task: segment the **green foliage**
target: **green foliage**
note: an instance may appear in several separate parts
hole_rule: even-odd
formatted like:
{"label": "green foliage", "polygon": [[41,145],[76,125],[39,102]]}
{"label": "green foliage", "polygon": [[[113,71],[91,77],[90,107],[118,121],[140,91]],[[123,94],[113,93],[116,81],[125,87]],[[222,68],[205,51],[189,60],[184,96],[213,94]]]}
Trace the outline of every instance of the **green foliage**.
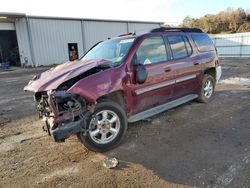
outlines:
{"label": "green foliage", "polygon": [[184,18],[183,23],[179,26],[184,27],[194,27],[202,29],[205,32],[214,34],[221,33],[226,33],[245,32],[249,32],[250,24],[250,13],[241,8],[235,9],[236,10],[229,8],[226,10],[214,15],[209,14],[202,17],[198,19],[195,19],[188,16]]}

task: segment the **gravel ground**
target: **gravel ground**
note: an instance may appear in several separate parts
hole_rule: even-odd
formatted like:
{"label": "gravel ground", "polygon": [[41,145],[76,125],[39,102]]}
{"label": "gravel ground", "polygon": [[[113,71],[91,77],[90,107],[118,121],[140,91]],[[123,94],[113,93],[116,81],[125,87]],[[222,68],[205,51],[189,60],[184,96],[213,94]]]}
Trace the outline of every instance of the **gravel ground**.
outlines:
{"label": "gravel ground", "polygon": [[[127,136],[119,147],[109,152],[103,154],[91,152],[84,148],[77,140],[74,135],[64,143],[58,144],[52,141],[41,128],[43,123],[37,118],[31,93],[25,93],[22,88],[34,74],[46,70],[46,67],[37,69],[22,69],[6,72],[0,72],[0,187],[210,187],[235,187],[246,188],[250,187],[250,86],[244,85],[231,85],[223,83],[217,85],[215,98],[210,104],[203,104],[191,102],[153,117],[151,121],[141,121],[129,125]],[[250,78],[250,60],[222,60],[223,79],[236,77]],[[116,157],[119,161],[118,167],[112,170],[107,169],[102,166],[102,162],[105,157]]]}

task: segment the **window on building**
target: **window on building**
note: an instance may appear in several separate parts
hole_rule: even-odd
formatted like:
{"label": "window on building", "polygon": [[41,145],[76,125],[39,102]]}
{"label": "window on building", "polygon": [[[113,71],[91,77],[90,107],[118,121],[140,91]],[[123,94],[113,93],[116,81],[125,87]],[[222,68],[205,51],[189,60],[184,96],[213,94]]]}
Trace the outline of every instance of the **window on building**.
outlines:
{"label": "window on building", "polygon": [[193,39],[195,43],[198,48],[199,51],[210,51],[215,49],[214,45],[211,39],[206,35],[192,35],[192,39]]}
{"label": "window on building", "polygon": [[143,41],[140,46],[137,50],[136,55],[136,63],[139,64],[145,64],[143,65],[151,64],[155,64],[161,62],[167,61],[168,59],[168,57],[166,51],[165,44],[162,38],[163,37],[150,37],[152,38],[148,38]]}

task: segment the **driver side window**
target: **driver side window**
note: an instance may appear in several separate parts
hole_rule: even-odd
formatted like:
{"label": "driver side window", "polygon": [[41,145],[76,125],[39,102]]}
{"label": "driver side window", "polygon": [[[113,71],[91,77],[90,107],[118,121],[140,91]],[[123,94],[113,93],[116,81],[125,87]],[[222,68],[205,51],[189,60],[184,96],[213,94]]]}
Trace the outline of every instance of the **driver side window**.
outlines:
{"label": "driver side window", "polygon": [[136,58],[136,63],[139,64],[147,65],[148,64],[154,64],[162,62],[169,60],[168,59],[164,42],[162,38],[163,37],[151,37],[144,39],[144,40],[141,44],[137,50],[135,58]]}

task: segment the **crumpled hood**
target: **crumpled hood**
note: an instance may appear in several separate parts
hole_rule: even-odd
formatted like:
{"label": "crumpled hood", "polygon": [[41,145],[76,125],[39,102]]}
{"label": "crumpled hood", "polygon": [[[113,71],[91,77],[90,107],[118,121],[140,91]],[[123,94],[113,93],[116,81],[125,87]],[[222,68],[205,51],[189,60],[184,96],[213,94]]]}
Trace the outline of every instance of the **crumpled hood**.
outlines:
{"label": "crumpled hood", "polygon": [[25,91],[31,91],[36,92],[47,91],[55,89],[61,84],[66,81],[79,75],[95,67],[102,65],[110,65],[110,62],[105,60],[76,60],[78,61],[68,62],[62,64],[50,69],[50,70],[44,72],[39,75],[33,77],[33,78],[24,88]]}

